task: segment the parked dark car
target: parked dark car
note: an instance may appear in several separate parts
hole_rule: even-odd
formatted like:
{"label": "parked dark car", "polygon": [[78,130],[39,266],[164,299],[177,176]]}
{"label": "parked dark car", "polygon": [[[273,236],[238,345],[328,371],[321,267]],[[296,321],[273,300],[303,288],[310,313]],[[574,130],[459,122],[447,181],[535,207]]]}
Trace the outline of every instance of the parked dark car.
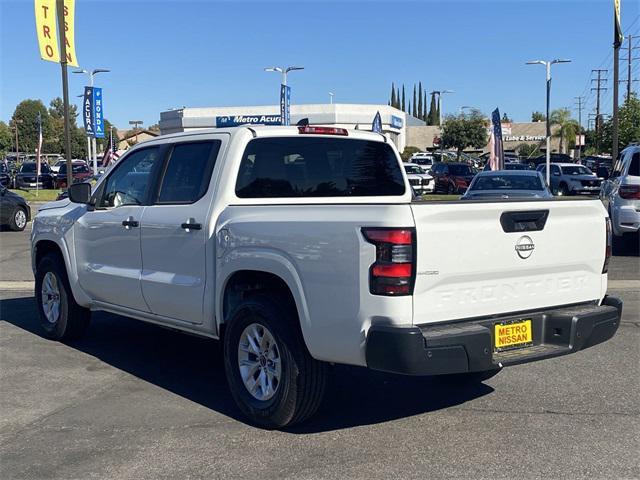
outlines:
{"label": "parked dark car", "polygon": [[[574,163],[572,158],[568,154],[554,153],[550,153],[550,163]],[[527,162],[531,169],[536,169],[540,165],[546,163],[546,154],[539,155],[541,156],[528,159]]]}
{"label": "parked dark car", "polygon": [[536,199],[540,198],[549,199],[554,197],[545,184],[543,177],[539,172],[526,169],[527,170],[497,171],[487,171],[479,173],[473,180],[466,192],[460,199],[465,200],[498,199]]}
{"label": "parked dark car", "polygon": [[475,174],[472,168],[465,163],[440,162],[435,164],[431,171],[431,173],[434,178],[434,192],[453,194],[460,193],[464,193]]}
{"label": "parked dark car", "polygon": [[0,187],[2,186],[7,187],[11,187],[12,185],[12,181],[10,171],[7,165],[3,162],[1,163],[0,164]]}
{"label": "parked dark car", "polygon": [[54,177],[48,164],[41,162],[41,168],[40,175],[37,179],[36,170],[36,162],[24,162],[15,177],[15,187],[25,189],[39,188],[44,189],[50,189],[54,188]]}
{"label": "parked dark car", "polygon": [[603,172],[602,168],[606,169],[608,175],[610,174],[612,167],[613,162],[610,157],[588,156],[582,159],[581,163],[592,171],[595,172]]}
{"label": "parked dark car", "polygon": [[11,229],[15,231],[22,231],[31,219],[31,210],[24,198],[10,191],[5,187],[0,187],[0,225],[7,225]]}
{"label": "parked dark car", "polygon": [[[78,161],[73,161],[72,166],[72,179],[73,183],[83,182],[92,176],[92,172],[91,170],[85,161],[80,160]],[[67,188],[67,164],[65,163],[59,166],[59,170],[57,174],[55,174],[55,186],[60,189]]]}

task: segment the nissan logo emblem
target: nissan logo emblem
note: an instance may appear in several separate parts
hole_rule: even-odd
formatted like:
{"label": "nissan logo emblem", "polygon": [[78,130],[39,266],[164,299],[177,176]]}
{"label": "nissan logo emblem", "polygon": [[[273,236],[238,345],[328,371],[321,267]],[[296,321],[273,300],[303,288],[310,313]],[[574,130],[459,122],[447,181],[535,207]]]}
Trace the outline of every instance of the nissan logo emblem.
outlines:
{"label": "nissan logo emblem", "polygon": [[519,238],[515,245],[515,249],[517,253],[520,258],[525,259],[529,258],[535,248],[533,241],[530,237],[525,235]]}

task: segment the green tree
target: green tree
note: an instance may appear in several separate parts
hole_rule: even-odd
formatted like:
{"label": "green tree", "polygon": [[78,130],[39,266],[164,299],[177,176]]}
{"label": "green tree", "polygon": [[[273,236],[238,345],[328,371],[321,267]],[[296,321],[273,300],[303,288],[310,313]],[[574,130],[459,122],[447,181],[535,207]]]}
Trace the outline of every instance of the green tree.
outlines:
{"label": "green tree", "polygon": [[562,108],[553,111],[550,116],[550,124],[558,127],[553,135],[554,137],[559,138],[559,149],[561,153],[563,153],[570,148],[575,145],[575,138],[579,130],[579,126],[576,120],[572,119],[570,109]]}
{"label": "green tree", "polygon": [[474,111],[468,114],[452,115],[447,117],[442,126],[442,141],[445,148],[455,148],[459,158],[463,150],[468,147],[481,148],[487,144],[487,130],[484,116],[478,111]]}
{"label": "green tree", "polygon": [[[64,119],[64,106],[63,99],[59,97],[55,97],[50,103],[49,114],[51,118],[55,118]],[[77,121],[78,113],[78,107],[74,104],[69,104],[70,117],[70,121],[73,126],[75,126]]]}
{"label": "green tree", "polygon": [[524,158],[531,158],[540,155],[539,145],[523,143],[516,148],[516,151],[519,157]]}
{"label": "green tree", "polygon": [[534,111],[533,113],[532,111],[531,120],[533,122],[541,122],[546,121],[546,116],[542,113],[538,111]]}
{"label": "green tree", "polygon": [[[417,118],[418,114],[417,105],[417,99],[416,86],[414,83],[413,90],[413,103],[412,116]],[[420,101],[420,108],[421,106],[421,99]]]}
{"label": "green tree", "polygon": [[50,117],[46,107],[41,100],[27,99],[18,104],[12,116],[12,124],[18,123],[19,137],[19,146],[21,151],[30,154],[34,154],[38,141],[38,133],[37,118],[39,112],[41,116],[44,143],[43,152],[47,153],[46,144],[47,146],[47,140],[51,135],[51,128]]}
{"label": "green tree", "polygon": [[397,87],[396,96],[396,107],[397,109],[401,109],[401,100],[400,89],[401,88]]}
{"label": "green tree", "polygon": [[501,122],[503,122],[507,123],[512,122],[512,121],[505,112],[502,117]]}
{"label": "green tree", "polygon": [[438,125],[437,105],[435,97],[436,93],[431,93],[431,101],[429,110],[428,115],[427,124],[430,125]]}
{"label": "green tree", "polygon": [[419,82],[418,91],[418,98],[417,115],[413,115],[420,119],[423,119],[423,111],[424,107],[423,102],[423,94],[421,81]]}
{"label": "green tree", "polygon": [[405,101],[405,88],[403,83],[402,88],[401,106],[401,110],[405,112],[407,111]]}
{"label": "green tree", "polygon": [[0,157],[3,157],[9,151],[10,151],[13,144],[13,137],[11,129],[4,121],[0,121]]}
{"label": "green tree", "polygon": [[423,93],[423,101],[422,106],[423,104],[423,110],[421,114],[421,119],[427,122],[428,118],[427,117],[427,94],[425,90]]}
{"label": "green tree", "polygon": [[[640,142],[640,101],[637,95],[633,93],[630,96],[619,109],[618,146],[618,151],[624,148],[632,142]],[[600,151],[612,152],[612,119],[610,118],[603,123],[602,127]]]}
{"label": "green tree", "polygon": [[391,90],[390,105],[395,108],[396,106],[396,100],[395,87],[393,81],[392,83]]}
{"label": "green tree", "polygon": [[421,151],[420,148],[412,146],[406,146],[402,153],[401,152],[401,157],[404,162],[408,161],[413,154]]}

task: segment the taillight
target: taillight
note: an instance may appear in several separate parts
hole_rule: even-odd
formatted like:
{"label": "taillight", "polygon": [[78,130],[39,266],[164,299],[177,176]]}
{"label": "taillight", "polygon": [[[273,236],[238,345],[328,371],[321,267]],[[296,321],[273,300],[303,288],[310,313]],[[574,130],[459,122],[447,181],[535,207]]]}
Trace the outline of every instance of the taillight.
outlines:
{"label": "taillight", "polygon": [[375,295],[399,296],[412,294],[415,281],[415,228],[363,228],[362,232],[366,240],[376,246],[376,259],[370,268],[370,292]]}
{"label": "taillight", "polygon": [[619,188],[619,194],[621,198],[626,199],[640,199],[640,185],[621,185]]}
{"label": "taillight", "polygon": [[298,126],[299,134],[318,134],[331,135],[348,136],[348,131],[343,128],[330,127],[320,126],[308,126]]}
{"label": "taillight", "polygon": [[605,254],[605,258],[602,273],[607,273],[608,269],[609,260],[612,255],[612,232],[611,219],[608,217],[606,217],[606,239]]}

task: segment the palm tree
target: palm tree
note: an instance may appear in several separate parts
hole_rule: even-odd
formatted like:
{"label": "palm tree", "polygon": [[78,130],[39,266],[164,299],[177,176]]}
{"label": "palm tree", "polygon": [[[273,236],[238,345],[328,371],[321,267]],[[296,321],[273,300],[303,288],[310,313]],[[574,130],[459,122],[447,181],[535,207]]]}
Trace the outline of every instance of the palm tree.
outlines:
{"label": "palm tree", "polygon": [[577,121],[571,118],[571,113],[569,109],[564,108],[553,111],[550,116],[551,126],[556,125],[559,127],[553,136],[560,139],[559,146],[560,153],[564,153],[565,147],[569,148],[571,143],[575,144],[575,138],[580,129]]}

